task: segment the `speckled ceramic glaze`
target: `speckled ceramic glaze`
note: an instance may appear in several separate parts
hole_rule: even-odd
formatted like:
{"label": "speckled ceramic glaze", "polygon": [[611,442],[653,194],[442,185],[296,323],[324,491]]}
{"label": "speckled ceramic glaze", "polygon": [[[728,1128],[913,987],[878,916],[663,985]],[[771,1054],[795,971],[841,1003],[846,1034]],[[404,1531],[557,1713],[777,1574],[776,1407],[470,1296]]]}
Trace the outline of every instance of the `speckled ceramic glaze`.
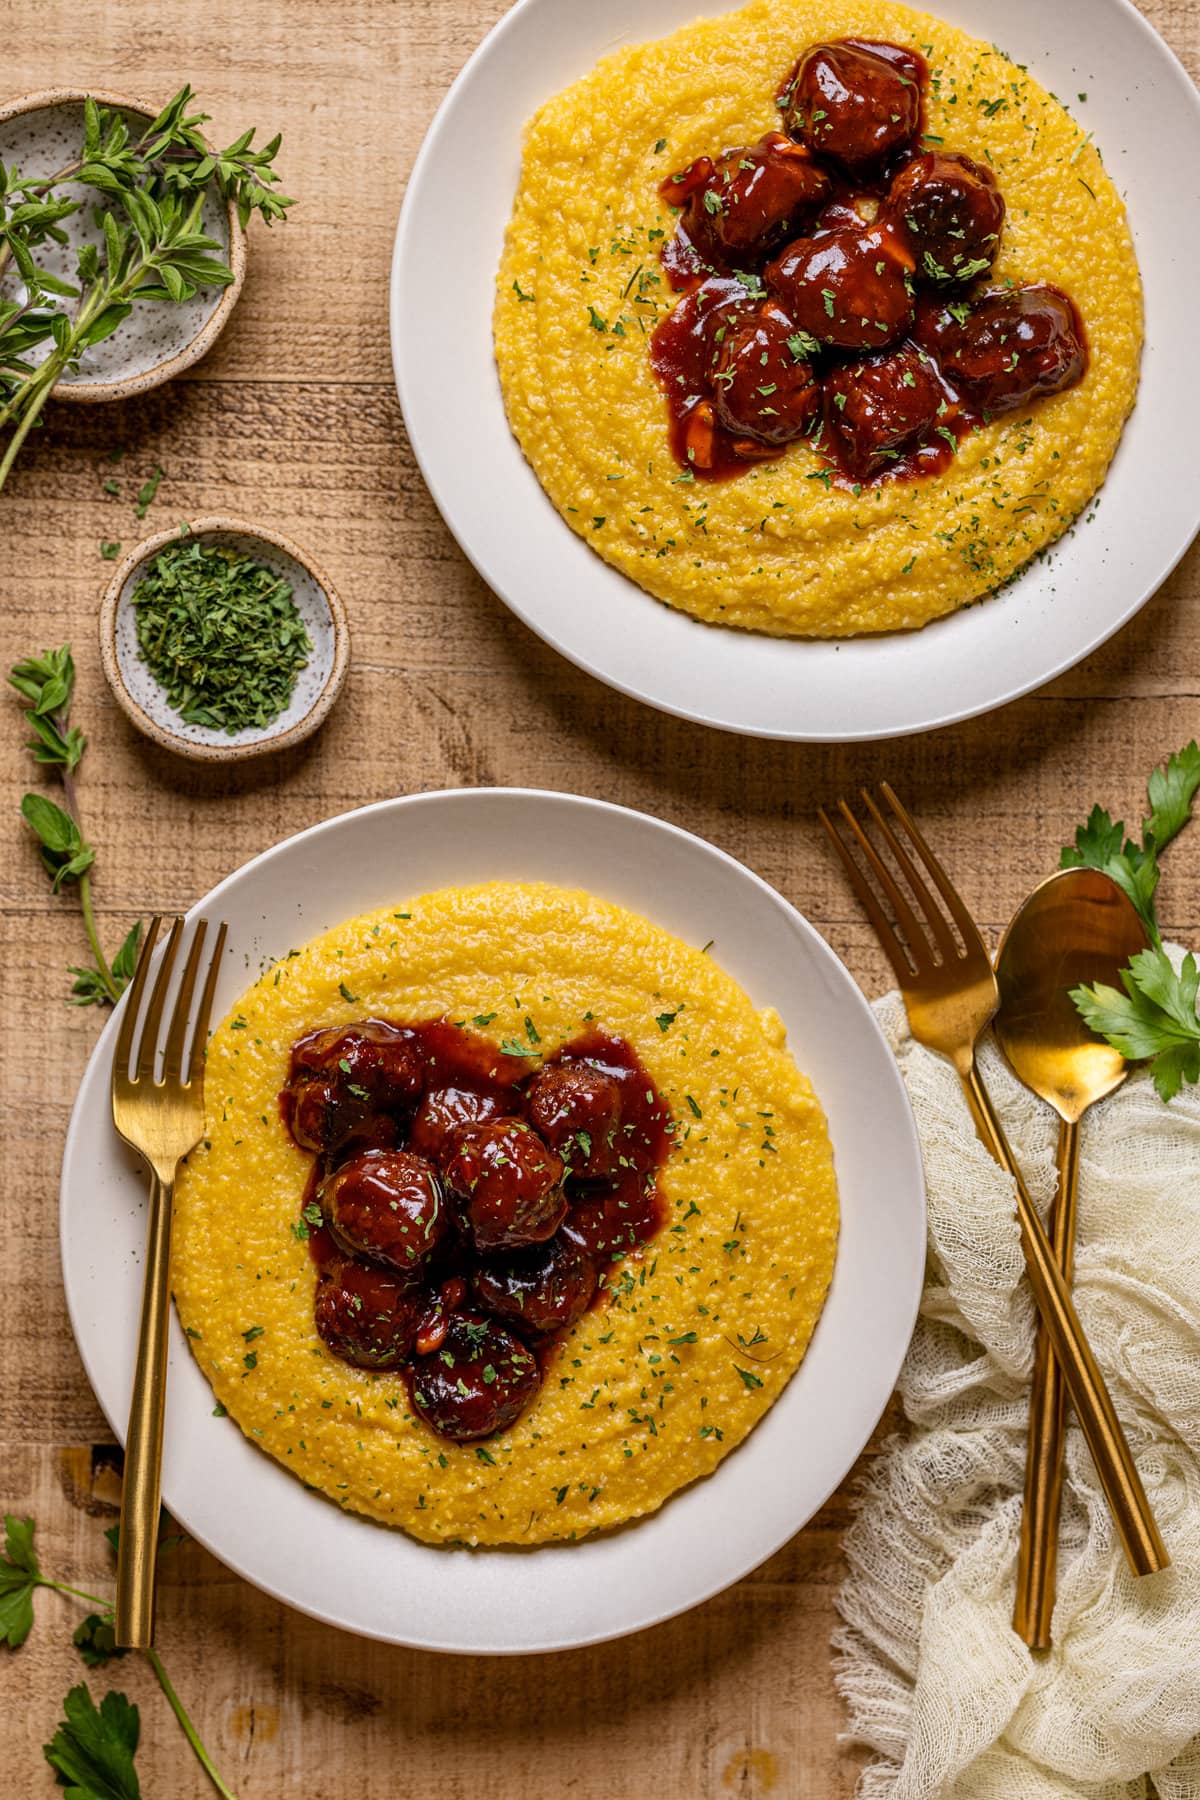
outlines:
{"label": "speckled ceramic glaze", "polygon": [[[192,300],[177,304],[141,303],[111,336],[89,350],[77,374],[64,376],[55,387],[56,400],[93,401],[123,398],[159,385],[199,359],[219,337],[240,292],[245,269],[245,238],[233,207],[210,195],[203,214],[204,230],[222,246],[222,256],[234,273],[234,282],[225,288],[201,289]],[[83,141],[85,96],[88,92],[102,105],[120,109],[134,134],[158,113],[156,106],[98,90],[57,89],[20,98],[0,107],[0,160],[26,177],[47,177],[77,159]],[[78,249],[86,243],[103,244],[103,231],[95,224],[90,203],[63,223],[68,242],[60,247],[50,242],[38,251],[39,262],[51,273],[74,282]],[[11,266],[0,279],[0,296],[23,296],[23,285]],[[74,184],[64,184],[63,195],[94,200],[99,196]],[[48,352],[44,345],[29,356],[36,363]]]}
{"label": "speckled ceramic glaze", "polygon": [[287,709],[268,726],[232,734],[185,722],[169,703],[165,691],[140,657],[132,596],[151,559],[165,546],[181,539],[179,526],[155,535],[134,549],[117,569],[101,603],[100,646],[104,670],[119,705],[139,730],[159,744],[192,760],[235,761],[298,744],[318,729],[340,692],[349,662],[349,633],[343,605],[330,580],[309,557],[287,538],[230,519],[208,518],[193,522],[187,535],[207,546],[223,546],[246,553],[287,581],[313,647],[307,665],[300,671]]}

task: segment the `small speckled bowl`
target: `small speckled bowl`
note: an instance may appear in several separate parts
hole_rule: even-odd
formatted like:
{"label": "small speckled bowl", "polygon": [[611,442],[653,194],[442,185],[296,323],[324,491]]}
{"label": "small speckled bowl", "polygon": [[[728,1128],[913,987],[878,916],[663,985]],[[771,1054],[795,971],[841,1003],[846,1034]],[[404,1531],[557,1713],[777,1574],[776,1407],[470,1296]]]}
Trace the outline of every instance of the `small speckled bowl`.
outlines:
{"label": "small speckled bowl", "polygon": [[[212,347],[228,320],[244,283],[246,246],[235,205],[210,194],[201,219],[205,230],[218,244],[235,280],[224,288],[200,289],[191,301],[172,304],[140,303],[116,331],[85,354],[78,372],[64,376],[55,386],[56,401],[93,402],[126,398],[162,384],[196,362]],[[0,106],[0,161],[29,177],[45,177],[70,164],[79,154],[84,128],[84,100],[89,97],[124,114],[133,131],[158,115],[158,106],[98,89],[57,88],[27,95]],[[61,247],[49,242],[37,252],[42,267],[66,280],[74,281],[77,252],[84,243],[102,244],[103,236],[88,206],[62,223],[68,242]],[[0,298],[23,296],[23,287],[11,264],[0,278]],[[64,194],[101,199],[91,191],[64,184]],[[45,348],[33,351],[30,361],[41,361]]]}
{"label": "small speckled bowl", "polygon": [[136,547],[118,567],[102,599],[99,623],[100,647],[104,671],[117,701],[131,722],[152,741],[188,759],[212,762],[233,762],[298,745],[319,728],[341,691],[349,663],[349,631],[343,604],[332,583],[312,558],[287,538],[229,518],[209,517],[192,522],[186,532],[187,539],[243,551],[288,581],[313,647],[307,666],[299,672],[288,707],[268,727],[233,734],[183,721],[139,653],[132,596],[151,558],[185,535],[178,526],[157,534]]}

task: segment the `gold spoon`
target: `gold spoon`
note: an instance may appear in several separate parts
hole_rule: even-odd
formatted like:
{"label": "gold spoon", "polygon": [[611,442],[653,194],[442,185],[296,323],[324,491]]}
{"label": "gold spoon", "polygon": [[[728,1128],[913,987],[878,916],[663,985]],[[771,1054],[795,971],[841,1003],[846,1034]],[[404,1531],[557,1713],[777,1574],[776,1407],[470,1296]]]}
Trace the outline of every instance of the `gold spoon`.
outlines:
{"label": "gold spoon", "polygon": [[[1120,1054],[1090,1032],[1069,997],[1073,987],[1101,982],[1119,987],[1119,970],[1149,941],[1132,903],[1114,881],[1098,870],[1072,867],[1053,876],[1036,889],[1015,915],[1000,945],[996,966],[1000,1003],[993,1025],[999,1045],[1018,1079],[1059,1113],[1058,1190],[1052,1229],[1053,1249],[1068,1283],[1072,1278],[1079,1154],[1079,1121],[1090,1106],[1120,1086],[1127,1068]],[[1055,1593],[1058,1525],[1061,1499],[1065,1389],[1062,1373],[1044,1329],[1039,1327],[1032,1389],[1023,1518],[1013,1625],[1027,1646],[1048,1649]]]}

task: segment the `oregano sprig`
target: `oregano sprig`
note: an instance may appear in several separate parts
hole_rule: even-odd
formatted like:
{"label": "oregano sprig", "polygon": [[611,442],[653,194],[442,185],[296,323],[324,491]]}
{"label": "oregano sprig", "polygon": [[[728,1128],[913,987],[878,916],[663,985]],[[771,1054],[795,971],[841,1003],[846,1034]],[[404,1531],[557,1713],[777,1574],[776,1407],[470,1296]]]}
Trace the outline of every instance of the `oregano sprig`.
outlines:
{"label": "oregano sprig", "polygon": [[[234,280],[221,243],[204,232],[201,216],[210,193],[234,203],[243,228],[256,211],[267,224],[284,217],[292,201],[279,193],[274,164],[280,136],[256,150],[253,127],[222,151],[211,151],[200,132],[208,115],[190,110],[194,92],[186,84],[138,138],[119,112],[86,99],[81,155],[49,178],[29,179],[0,162],[0,278],[11,261],[24,293],[0,297],[0,429],[12,428],[0,463],[0,488],[59,378],[78,369],[87,351],[117,330],[137,303],[177,303],[191,299],[199,289],[226,286]],[[65,281],[41,265],[39,250],[68,242],[65,220],[92,204],[103,242],[79,248],[75,283]]]}
{"label": "oregano sprig", "polygon": [[70,966],[68,972],[75,977],[69,998],[73,1005],[114,1004],[135,970],[141,925],[134,925],[110,963],[100,945],[89,880],[96,853],[83,834],[75,778],[88,742],[80,729],[69,722],[75,681],[75,667],[69,645],[24,659],[13,666],[7,680],[29,704],[24,716],[33,735],[26,745],[38,763],[60,773],[65,807],[34,791],[23,795],[21,813],[39,841],[42,860],[56,894],[71,882],[78,885],[81,910],[94,961],[91,966]]}

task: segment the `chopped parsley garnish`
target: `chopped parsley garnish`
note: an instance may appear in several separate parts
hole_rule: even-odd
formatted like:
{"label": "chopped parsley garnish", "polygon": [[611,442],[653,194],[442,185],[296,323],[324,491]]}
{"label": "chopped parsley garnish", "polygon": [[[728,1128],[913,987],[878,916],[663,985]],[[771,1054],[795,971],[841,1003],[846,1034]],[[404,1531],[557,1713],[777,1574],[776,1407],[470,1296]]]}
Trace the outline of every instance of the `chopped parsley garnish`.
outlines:
{"label": "chopped parsley garnish", "polygon": [[188,539],[167,544],[151,561],[131,594],[140,659],[165,692],[169,703],[184,722],[233,734],[267,727],[288,708],[299,672],[306,667],[313,647],[287,579],[242,551]]}

